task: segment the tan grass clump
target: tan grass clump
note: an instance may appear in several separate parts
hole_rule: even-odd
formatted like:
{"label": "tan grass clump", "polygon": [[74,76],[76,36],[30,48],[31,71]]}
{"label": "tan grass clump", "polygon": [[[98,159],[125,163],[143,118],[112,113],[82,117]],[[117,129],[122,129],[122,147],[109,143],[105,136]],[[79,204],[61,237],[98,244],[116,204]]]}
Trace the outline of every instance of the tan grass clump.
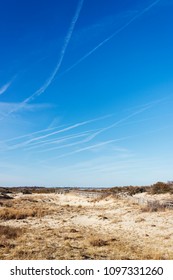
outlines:
{"label": "tan grass clump", "polygon": [[94,246],[95,247],[100,247],[108,245],[108,242],[100,238],[96,239],[94,239],[90,240],[90,245]]}
{"label": "tan grass clump", "polygon": [[21,219],[25,219],[29,217],[38,217],[42,216],[42,213],[40,209],[30,209],[28,208],[24,209],[8,208],[2,208],[4,209],[0,209],[0,219],[2,220],[6,220],[17,219],[17,220]]}
{"label": "tan grass clump", "polygon": [[12,227],[10,226],[6,226],[0,225],[0,234],[1,238],[4,237],[7,239],[13,239],[17,238],[21,233],[23,231],[19,228]]}

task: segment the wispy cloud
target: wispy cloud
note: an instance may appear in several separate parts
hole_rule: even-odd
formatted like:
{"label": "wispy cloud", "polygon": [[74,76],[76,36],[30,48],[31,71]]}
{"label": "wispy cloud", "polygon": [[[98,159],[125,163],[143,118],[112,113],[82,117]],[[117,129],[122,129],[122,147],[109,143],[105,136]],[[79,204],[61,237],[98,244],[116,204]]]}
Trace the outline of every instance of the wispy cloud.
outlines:
{"label": "wispy cloud", "polygon": [[87,146],[83,148],[77,149],[71,152],[67,153],[61,155],[56,157],[56,158],[60,158],[64,157],[78,153],[89,150],[91,150],[91,151],[96,148],[101,147],[102,147],[109,144],[118,141],[116,140],[109,140],[107,141],[101,142],[93,145]]}
{"label": "wispy cloud", "polygon": [[25,150],[29,150],[41,148],[47,145],[50,145],[55,144],[56,146],[57,147],[48,148],[44,150],[43,149],[40,151],[37,150],[37,152],[42,152],[49,151],[62,148],[63,147],[71,146],[76,145],[78,144],[76,143],[80,143],[83,141],[80,141],[73,143],[68,144],[60,146],[57,146],[57,144],[59,144],[63,142],[66,142],[70,140],[83,137],[88,135],[92,132],[90,131],[83,131],[85,132],[74,134],[68,135],[64,137],[59,138],[52,140],[45,140],[33,143],[30,143],[25,149]]}
{"label": "wispy cloud", "polygon": [[54,130],[58,128],[65,126],[63,125],[59,125],[61,126],[51,127],[53,128],[48,128],[44,129],[29,133],[15,137],[14,137],[7,139],[6,138],[6,142],[10,142],[18,140],[25,138],[32,138],[33,135],[42,134],[48,131]]}
{"label": "wispy cloud", "polygon": [[60,68],[65,54],[67,48],[69,43],[74,29],[77,21],[79,17],[83,4],[84,0],[80,0],[77,7],[75,14],[73,18],[66,36],[65,39],[60,55],[59,59],[54,70],[50,76],[44,84],[36,91],[22,102],[21,102],[19,106],[9,112],[8,115],[13,113],[17,111],[28,103],[32,101],[38,96],[39,96],[44,93],[51,84],[52,83]]}
{"label": "wispy cloud", "polygon": [[92,119],[85,121],[77,123],[73,125],[71,125],[62,129],[48,134],[34,138],[28,141],[31,142],[42,139],[46,138],[50,136],[64,132],[80,127],[85,125],[88,124],[101,120],[102,120],[111,116],[112,115],[108,115],[101,117]]}
{"label": "wispy cloud", "polygon": [[[7,150],[13,150],[21,148],[23,148],[26,150],[31,150],[37,148],[42,148],[37,151],[38,152],[45,152],[74,146],[82,144],[85,144],[91,141],[99,135],[115,127],[117,127],[133,117],[134,117],[153,107],[155,105],[159,103],[157,102],[152,102],[145,105],[141,105],[139,109],[126,116],[107,126],[100,129],[101,128],[95,128],[94,133],[93,130],[80,132],[80,133],[68,135],[57,139],[54,138],[54,136],[85,126],[85,125],[100,121],[101,120],[108,118],[113,115],[108,115],[101,117],[77,123],[54,131],[49,133],[45,133],[52,129],[47,129],[40,131],[44,134],[34,137],[33,136],[39,132],[35,132],[27,135],[30,137],[24,141],[9,146]],[[86,136],[83,140],[71,143],[64,144],[59,146],[60,143],[76,138],[81,137],[83,137]],[[44,149],[43,147],[46,145],[52,145],[52,144],[56,146]],[[14,138],[14,140],[17,139],[22,139],[22,136],[17,137],[19,138]],[[10,142],[9,138],[6,142]],[[48,137],[48,140],[44,140],[47,139]]]}
{"label": "wispy cloud", "polygon": [[89,141],[93,139],[98,135],[112,128],[117,126],[122,123],[123,123],[127,120],[133,117],[134,116],[139,114],[148,109],[152,107],[152,105],[148,105],[142,108],[143,109],[138,110],[127,116],[121,119],[106,127],[99,130],[90,136],[88,138]]}
{"label": "wispy cloud", "polygon": [[56,116],[51,122],[48,127],[49,128],[47,129],[52,128],[56,126],[61,122],[59,121],[63,118],[59,116]]}
{"label": "wispy cloud", "polygon": [[[74,124],[58,130],[54,131],[50,133],[46,133],[46,134],[35,137],[32,137],[33,136],[31,135],[38,133],[36,132],[32,133],[27,135],[31,137],[30,139],[25,141],[18,144],[12,145],[9,148],[9,150],[12,150],[18,148],[25,147],[32,143],[37,143],[38,139],[40,142],[40,140],[57,135],[58,134],[66,132],[83,126],[88,124],[102,120],[107,118],[111,116],[113,115],[108,115],[104,116],[92,119],[78,123]],[[19,139],[20,139],[23,137],[21,136],[18,137],[10,139],[7,140],[9,141]],[[44,129],[46,130],[42,130],[43,133],[52,129]],[[29,106],[28,103],[27,106]]]}
{"label": "wispy cloud", "polygon": [[76,43],[78,48],[81,47],[89,41],[93,40],[93,38],[95,39],[109,30],[114,30],[118,28],[123,23],[124,19],[130,18],[139,11],[135,10],[129,10],[117,13],[117,11],[115,11],[115,13],[110,15],[110,14],[105,16],[98,20],[97,16],[94,18],[94,22],[91,22],[91,24],[86,26],[82,27],[74,33],[72,40],[73,41],[72,43],[76,45]]}
{"label": "wispy cloud", "polygon": [[[0,112],[2,115],[6,115],[11,111],[15,109],[15,108],[20,106],[20,103],[3,102],[0,102]],[[50,104],[42,103],[44,104],[26,104],[20,109],[27,111],[34,111],[40,109],[50,108],[53,106]]]}
{"label": "wispy cloud", "polygon": [[[97,136],[102,133],[106,132],[106,131],[115,127],[117,127],[125,122],[131,118],[142,113],[143,112],[151,108],[156,104],[159,102],[152,102],[145,105],[141,106],[141,109],[137,110],[125,117],[115,122],[110,125],[100,129],[97,129],[96,132],[92,133],[91,133],[85,138],[83,140],[72,143],[67,144],[49,148],[45,149],[37,152],[44,152],[51,151],[74,146],[84,144],[86,144],[91,141]],[[93,146],[87,146],[80,148],[82,149],[75,150],[71,152],[67,153],[65,153],[55,158],[57,158],[72,155],[72,154],[81,152],[89,149],[87,148],[90,147],[95,147],[95,145]],[[125,137],[119,139],[109,140],[106,142],[105,143],[113,142],[122,141],[129,138],[136,136],[134,134],[133,136],[129,136]],[[97,148],[97,143],[96,146]]]}
{"label": "wispy cloud", "polygon": [[7,83],[1,87],[0,88],[0,95],[1,95],[7,91],[10,86],[12,82],[13,81],[11,81]]}
{"label": "wispy cloud", "polygon": [[123,25],[114,32],[112,34],[102,41],[95,47],[90,51],[87,53],[72,65],[63,72],[62,71],[61,76],[67,73],[78,65],[92,54],[102,46],[105,44],[117,35],[124,30],[132,23],[142,16],[142,15],[146,13],[161,1],[162,0],[157,0],[153,2],[150,5],[145,8],[140,12],[139,12]]}

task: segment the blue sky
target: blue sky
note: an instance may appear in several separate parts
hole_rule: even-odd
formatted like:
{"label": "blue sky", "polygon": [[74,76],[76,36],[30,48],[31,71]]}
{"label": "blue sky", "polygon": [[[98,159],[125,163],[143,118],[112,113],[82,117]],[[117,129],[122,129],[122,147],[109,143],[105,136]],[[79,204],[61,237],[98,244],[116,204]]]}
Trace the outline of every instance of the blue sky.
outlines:
{"label": "blue sky", "polygon": [[40,0],[36,1],[4,0],[0,2],[1,17],[0,22],[0,185],[9,186],[30,185],[53,186],[88,186],[95,187],[99,186],[146,185],[159,181],[173,180],[173,151],[172,147],[173,139],[173,45],[172,28],[173,0],[144,1],[128,0],[121,1],[107,0]]}

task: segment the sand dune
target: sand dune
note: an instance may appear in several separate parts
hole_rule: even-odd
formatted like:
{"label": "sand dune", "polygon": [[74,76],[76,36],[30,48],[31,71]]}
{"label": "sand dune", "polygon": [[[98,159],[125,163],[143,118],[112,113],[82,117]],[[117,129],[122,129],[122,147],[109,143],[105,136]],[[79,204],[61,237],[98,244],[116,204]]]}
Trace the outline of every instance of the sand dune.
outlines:
{"label": "sand dune", "polygon": [[8,237],[8,232],[1,234],[0,241],[0,259],[173,259],[173,210],[168,208],[151,209],[145,201],[160,201],[160,202],[173,200],[173,195],[169,194],[154,195],[150,195],[146,193],[137,194],[133,196],[122,196],[85,192],[71,191],[67,193],[33,194],[29,195],[17,194],[13,194],[14,198],[9,201],[4,201],[0,207],[0,229],[4,231],[7,227],[9,232],[14,232],[14,227],[17,231],[16,237]]}

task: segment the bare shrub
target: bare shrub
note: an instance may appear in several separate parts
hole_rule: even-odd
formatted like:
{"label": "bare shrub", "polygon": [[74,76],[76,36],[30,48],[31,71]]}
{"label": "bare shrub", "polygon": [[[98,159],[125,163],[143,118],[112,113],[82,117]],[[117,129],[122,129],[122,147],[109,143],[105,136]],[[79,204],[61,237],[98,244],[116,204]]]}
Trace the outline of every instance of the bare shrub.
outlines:
{"label": "bare shrub", "polygon": [[24,195],[31,194],[33,193],[28,189],[24,189],[22,192]]}
{"label": "bare shrub", "polygon": [[131,196],[136,194],[146,192],[146,188],[144,187],[129,187],[128,192],[130,196],[131,194]]}
{"label": "bare shrub", "polygon": [[141,208],[142,212],[152,212],[165,211],[165,207],[162,203],[161,205],[158,201],[148,201],[146,206],[144,206]]}
{"label": "bare shrub", "polygon": [[150,189],[151,194],[158,194],[169,193],[173,193],[173,187],[170,185],[162,182],[158,182],[156,183],[151,186],[151,191]]}
{"label": "bare shrub", "polygon": [[95,202],[93,203],[99,202],[103,200],[107,200],[110,196],[110,193],[105,193],[101,194],[100,196],[100,194],[92,199],[91,202]]}

